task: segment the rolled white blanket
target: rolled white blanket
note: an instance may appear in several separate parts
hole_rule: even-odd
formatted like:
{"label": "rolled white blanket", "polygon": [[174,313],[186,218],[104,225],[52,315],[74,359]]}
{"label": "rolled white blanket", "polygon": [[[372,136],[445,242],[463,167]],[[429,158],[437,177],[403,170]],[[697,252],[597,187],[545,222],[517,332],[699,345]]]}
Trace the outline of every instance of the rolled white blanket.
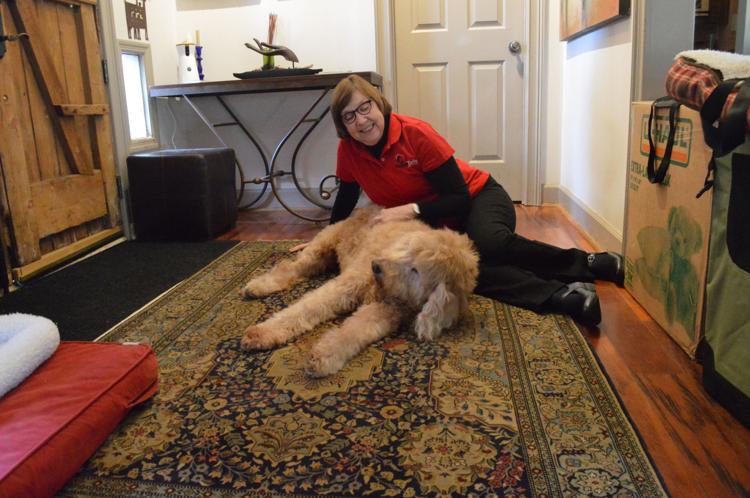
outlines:
{"label": "rolled white blanket", "polygon": [[27,378],[32,372],[52,355],[59,345],[60,341],[58,328],[53,322],[46,318],[27,314],[15,313],[0,316],[0,398]]}

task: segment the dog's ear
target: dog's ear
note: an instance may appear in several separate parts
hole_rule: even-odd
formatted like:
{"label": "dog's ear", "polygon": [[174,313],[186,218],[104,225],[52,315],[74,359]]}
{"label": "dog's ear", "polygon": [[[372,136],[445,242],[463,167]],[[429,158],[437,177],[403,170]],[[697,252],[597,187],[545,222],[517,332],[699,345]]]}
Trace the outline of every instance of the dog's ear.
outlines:
{"label": "dog's ear", "polygon": [[466,234],[460,234],[444,228],[447,239],[444,247],[450,249],[451,257],[445,271],[451,283],[451,287],[458,293],[468,296],[475,288],[478,275],[479,258],[473,243]]}
{"label": "dog's ear", "polygon": [[453,325],[456,321],[460,313],[461,303],[458,297],[448,289],[444,282],[440,282],[430,296],[415,320],[415,330],[419,339],[424,340],[430,340],[435,339],[439,335],[441,331]]}

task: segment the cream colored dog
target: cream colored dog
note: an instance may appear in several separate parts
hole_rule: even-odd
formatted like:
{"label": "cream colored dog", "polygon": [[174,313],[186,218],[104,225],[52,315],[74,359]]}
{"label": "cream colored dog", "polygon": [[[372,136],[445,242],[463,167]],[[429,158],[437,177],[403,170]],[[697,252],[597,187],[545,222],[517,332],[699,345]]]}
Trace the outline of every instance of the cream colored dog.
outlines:
{"label": "cream colored dog", "polygon": [[340,327],[327,331],[312,348],[306,367],[308,375],[319,377],[337,372],[353,357],[369,345],[395,331],[403,321],[413,322],[417,337],[422,340],[433,340],[444,330],[454,325],[468,306],[467,299],[475,286],[478,270],[478,257],[468,237],[447,229],[433,229],[417,220],[372,224],[372,218],[379,212],[376,208],[357,210],[348,220],[324,228],[297,257],[279,264],[268,272],[253,279],[241,290],[245,298],[261,297],[290,287],[301,279],[318,274],[339,264],[340,274],[265,321],[247,328],[241,343],[244,350],[268,349],[285,343],[337,315],[355,311]]}

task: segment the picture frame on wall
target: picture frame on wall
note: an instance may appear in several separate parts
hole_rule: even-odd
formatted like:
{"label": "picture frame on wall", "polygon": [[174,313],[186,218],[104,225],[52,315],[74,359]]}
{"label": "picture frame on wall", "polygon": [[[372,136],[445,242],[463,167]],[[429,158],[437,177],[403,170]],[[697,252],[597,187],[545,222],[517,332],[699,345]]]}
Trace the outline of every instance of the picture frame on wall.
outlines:
{"label": "picture frame on wall", "polygon": [[[560,41],[570,41],[618,20],[630,15],[631,0],[561,0],[560,31]],[[697,2],[704,1],[708,4],[708,0],[696,0]]]}

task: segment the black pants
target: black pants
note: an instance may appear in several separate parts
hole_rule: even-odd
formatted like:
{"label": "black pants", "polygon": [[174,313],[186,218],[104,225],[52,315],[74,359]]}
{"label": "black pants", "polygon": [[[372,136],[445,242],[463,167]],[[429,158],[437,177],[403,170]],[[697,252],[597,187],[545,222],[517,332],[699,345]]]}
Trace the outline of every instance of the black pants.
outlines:
{"label": "black pants", "polygon": [[578,281],[591,282],[595,277],[588,268],[586,252],[575,248],[563,249],[538,241],[527,239],[515,233],[516,217],[512,201],[503,187],[490,177],[484,187],[473,199],[464,227],[467,234],[474,242],[480,254],[480,263],[478,283],[475,292],[480,295],[535,311],[545,311],[545,301],[567,283]]}

